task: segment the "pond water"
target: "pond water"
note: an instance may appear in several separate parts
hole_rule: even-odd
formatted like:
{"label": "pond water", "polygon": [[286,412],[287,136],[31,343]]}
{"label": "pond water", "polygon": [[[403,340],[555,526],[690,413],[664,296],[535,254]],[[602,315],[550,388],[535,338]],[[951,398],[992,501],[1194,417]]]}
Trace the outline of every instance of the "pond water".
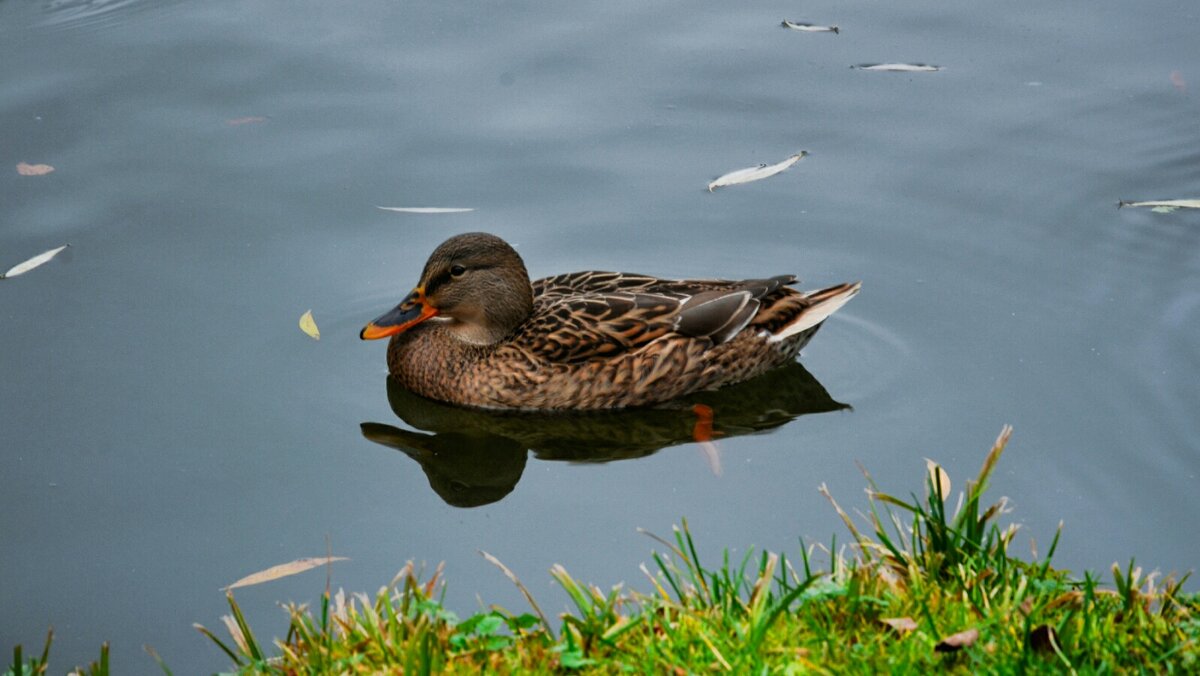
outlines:
{"label": "pond water", "polygon": [[[665,533],[684,516],[710,559],[751,546],[795,554],[800,536],[825,542],[844,529],[816,488],[824,481],[846,507],[862,507],[860,461],[887,490],[919,491],[926,456],[943,463],[959,488],[1006,422],[1016,427],[993,490],[1011,498],[1022,552],[1066,522],[1057,562],[1080,572],[1129,560],[1168,572],[1200,563],[1194,518],[1200,438],[1200,211],[1115,208],[1119,199],[1200,198],[1200,6],[1189,2],[843,3],[612,3],[183,2],[0,0],[0,270],[69,241],[72,247],[45,266],[0,284],[0,646],[38,646],[48,625],[56,628],[55,670],[95,658],[101,641],[112,641],[117,672],[147,673],[156,667],[140,646],[150,644],[180,673],[214,671],[227,663],[190,625],[220,626],[223,586],[255,570],[328,550],[351,559],[334,567],[334,587],[373,591],[409,560],[447,564],[449,606],[468,614],[483,600],[523,610],[521,595],[476,550],[490,551],[520,576],[550,613],[568,604],[545,572],[554,562],[601,586],[644,583],[638,568],[656,545],[635,529]],[[674,412],[522,425],[433,406],[387,385],[383,343],[360,343],[358,329],[410,290],[428,253],[451,233],[485,229],[515,243],[534,277],[593,267],[680,277],[798,274],[807,289],[861,278],[864,290],[805,348],[802,364],[716,399],[717,448],[689,442],[691,419]],[[285,628],[276,601],[315,601],[325,580],[312,573],[238,591],[252,623],[269,636]],[[802,149],[812,154],[783,174],[755,183],[706,192],[717,174],[783,159]],[[871,72],[850,65],[881,62],[936,63],[939,72]],[[787,31],[782,19],[840,25],[840,34]],[[396,214],[376,206],[474,208],[459,214]],[[315,342],[296,326],[310,308],[322,332]],[[18,163],[53,165],[53,174],[21,176]]]}

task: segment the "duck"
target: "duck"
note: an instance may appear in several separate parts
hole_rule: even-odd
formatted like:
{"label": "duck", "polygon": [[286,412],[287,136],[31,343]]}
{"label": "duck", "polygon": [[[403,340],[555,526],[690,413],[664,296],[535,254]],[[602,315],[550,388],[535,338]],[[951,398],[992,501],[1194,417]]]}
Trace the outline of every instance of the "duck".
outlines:
{"label": "duck", "polygon": [[698,391],[712,390],[753,378],[793,361],[825,321],[859,292],[861,282],[844,283],[813,291],[797,291],[793,274],[742,280],[706,279],[663,279],[643,274],[599,271],[572,272],[531,281],[522,257],[502,237],[475,231],[453,236],[437,247],[429,257],[413,290],[394,308],[370,321],[359,333],[362,340],[389,338],[386,357],[390,377],[403,388],[428,399],[470,408],[536,411],[574,411],[659,406]]}

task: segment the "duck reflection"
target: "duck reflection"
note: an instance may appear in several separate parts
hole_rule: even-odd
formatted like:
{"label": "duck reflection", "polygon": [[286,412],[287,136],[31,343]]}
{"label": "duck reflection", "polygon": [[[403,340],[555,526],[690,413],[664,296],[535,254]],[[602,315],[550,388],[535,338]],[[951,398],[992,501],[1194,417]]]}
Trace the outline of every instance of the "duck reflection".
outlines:
{"label": "duck reflection", "polygon": [[576,462],[600,462],[645,457],[669,446],[771,431],[800,416],[850,408],[832,399],[823,386],[797,361],[751,380],[716,391],[702,392],[653,408],[595,412],[500,412],[465,409],[429,400],[407,391],[388,378],[387,389],[388,400],[395,414],[411,427],[424,431],[412,431],[386,424],[366,422],[360,426],[366,439],[401,451],[421,465],[434,491],[448,504],[459,507],[474,507],[496,502],[511,492],[524,472],[529,450],[540,460],[564,460]]}

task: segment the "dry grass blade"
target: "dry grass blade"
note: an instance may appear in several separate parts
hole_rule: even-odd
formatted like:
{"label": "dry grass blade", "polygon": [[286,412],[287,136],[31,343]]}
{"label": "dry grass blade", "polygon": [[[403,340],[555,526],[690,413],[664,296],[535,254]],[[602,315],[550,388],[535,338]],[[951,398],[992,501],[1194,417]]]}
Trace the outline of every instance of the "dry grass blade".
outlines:
{"label": "dry grass blade", "polygon": [[481,555],[490,563],[500,569],[521,592],[541,620],[543,625],[549,633],[552,631],[551,626],[545,615],[530,592],[513,572],[493,555],[482,550],[478,550]]}
{"label": "dry grass blade", "polygon": [[233,640],[244,655],[249,655],[251,651],[244,634],[235,619],[232,615],[223,615],[221,619],[230,635]]}
{"label": "dry grass blade", "polygon": [[427,597],[432,597],[438,581],[443,573],[444,573],[445,563],[444,561],[439,563],[431,577],[426,584],[424,591],[424,595]]}
{"label": "dry grass blade", "polygon": [[687,556],[674,544],[639,526],[636,531],[641,534],[645,535],[658,542],[666,547],[682,560],[686,560]]}
{"label": "dry grass blade", "polygon": [[843,521],[854,537],[864,555],[869,556],[869,548],[871,543],[865,538],[857,528],[849,515],[844,511],[833,497],[828,489],[826,484],[822,483],[818,489],[821,494],[827,498]]}
{"label": "dry grass blade", "polygon": [[1011,436],[1013,429],[1011,425],[1005,425],[1002,429],[988,454],[980,471],[979,476],[979,482],[981,485],[985,479],[990,475],[999,459]]}
{"label": "dry grass blade", "polygon": [[766,598],[770,591],[770,586],[774,577],[774,573],[779,561],[779,555],[773,552],[769,552],[767,562],[761,573],[753,585],[748,604],[754,614],[759,613],[766,602]]}
{"label": "dry grass blade", "polygon": [[[396,589],[401,582],[413,576],[414,564],[412,560],[410,560],[398,571],[391,581],[388,586],[391,589]],[[439,564],[439,571],[441,567]]]}
{"label": "dry grass blade", "polygon": [[277,565],[242,578],[223,589],[225,591],[258,584],[297,574],[337,561],[345,561],[350,559],[344,557],[327,556],[323,557],[304,558]]}

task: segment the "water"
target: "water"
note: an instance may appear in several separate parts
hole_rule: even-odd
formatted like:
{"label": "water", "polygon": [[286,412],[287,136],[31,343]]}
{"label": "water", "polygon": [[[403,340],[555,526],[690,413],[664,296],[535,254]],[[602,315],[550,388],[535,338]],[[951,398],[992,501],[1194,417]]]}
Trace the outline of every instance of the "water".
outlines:
{"label": "water", "polygon": [[[925,456],[944,463],[959,488],[1005,422],[1017,429],[994,485],[1043,548],[1060,518],[1067,525],[1057,562],[1081,572],[1129,559],[1167,571],[1196,567],[1200,546],[1189,533],[1200,454],[1200,213],[1115,209],[1117,199],[1200,197],[1200,9],[1165,1],[946,6],[942,3],[670,6],[537,4],[44,2],[0,1],[0,269],[68,241],[74,246],[50,264],[0,285],[0,477],[0,645],[39,645],[46,626],[56,627],[55,669],[95,659],[100,641],[111,639],[119,672],[153,671],[140,646],[150,644],[179,672],[215,671],[226,663],[189,625],[219,626],[223,585],[266,566],[328,551],[353,559],[334,568],[334,586],[373,591],[407,561],[447,562],[450,606],[469,614],[480,597],[520,610],[520,594],[475,551],[488,550],[520,575],[551,613],[568,603],[545,572],[554,562],[603,587],[623,580],[636,587],[653,544],[634,528],[664,533],[684,515],[708,553],[753,545],[795,553],[797,535],[825,541],[842,527],[815,487],[825,481],[845,505],[863,505],[857,460],[889,491],[917,490]],[[428,253],[450,233],[491,230],[517,245],[534,276],[595,267],[677,276],[799,274],[808,288],[862,278],[865,290],[819,333],[787,380],[814,397],[726,417],[756,420],[717,440],[718,452],[687,442],[689,419],[625,420],[547,439],[491,428],[458,445],[461,463],[422,463],[362,435],[430,432],[420,421],[457,419],[410,408],[386,384],[382,343],[359,343],[356,330],[411,288]],[[285,627],[275,601],[316,599],[324,580],[312,573],[238,592],[252,622],[269,636]],[[705,184],[724,171],[781,160],[802,148],[812,155],[781,176],[708,194]],[[935,63],[941,73],[875,73],[848,66],[883,61]],[[375,206],[474,207],[468,214],[426,216],[378,211]],[[839,24],[842,34],[801,34],[779,28],[781,19]],[[620,430],[636,438],[598,450],[581,441]],[[295,326],[310,307],[323,333],[316,343]],[[17,162],[52,164],[49,176],[18,177]],[[462,487],[494,481],[470,500]]]}

